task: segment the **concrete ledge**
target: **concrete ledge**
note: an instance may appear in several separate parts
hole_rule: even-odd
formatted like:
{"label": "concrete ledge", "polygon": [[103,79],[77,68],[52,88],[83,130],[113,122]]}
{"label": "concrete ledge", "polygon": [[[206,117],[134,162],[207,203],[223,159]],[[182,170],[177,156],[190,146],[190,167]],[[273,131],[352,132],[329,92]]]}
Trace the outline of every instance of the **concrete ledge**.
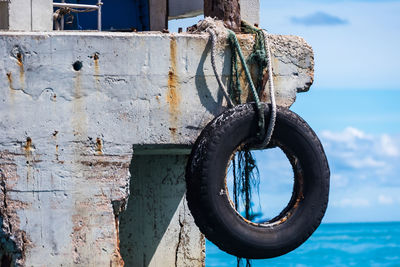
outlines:
{"label": "concrete ledge", "polygon": [[[88,136],[104,140],[104,150],[114,154],[112,147],[136,144],[192,144],[207,122],[223,110],[223,100],[210,65],[208,35],[178,34],[180,35],[149,33],[145,34],[103,33],[90,32],[78,33],[26,33],[9,32],[0,34],[0,108],[1,128],[10,134],[0,137],[0,143],[13,142],[31,136],[40,147],[39,143],[56,130],[61,134],[60,142],[85,141]],[[301,38],[293,36],[273,36],[272,41],[273,45],[274,79],[277,89],[277,105],[289,106],[295,101],[296,91],[307,91],[313,80],[313,54],[311,49]],[[224,81],[228,80],[230,69],[230,56],[228,47],[222,47],[218,62]],[[240,39],[246,55],[251,52],[254,37],[243,34]],[[83,66],[78,72],[73,69],[74,62]],[[248,94],[245,86],[244,94]]]}

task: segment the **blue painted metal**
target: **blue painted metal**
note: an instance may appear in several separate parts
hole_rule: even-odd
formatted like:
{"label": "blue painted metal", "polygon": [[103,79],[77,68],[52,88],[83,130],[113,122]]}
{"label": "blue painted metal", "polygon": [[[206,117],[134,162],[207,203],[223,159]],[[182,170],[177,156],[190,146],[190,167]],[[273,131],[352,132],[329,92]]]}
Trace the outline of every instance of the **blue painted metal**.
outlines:
{"label": "blue painted metal", "polygon": [[[121,30],[123,31],[135,29],[138,31],[146,31],[150,29],[149,10],[148,0],[103,0],[102,13],[102,30]],[[73,13],[74,18],[71,24],[65,24],[65,30],[97,30],[97,10],[89,13]],[[67,0],[64,2],[70,3],[89,4],[93,5],[97,3],[97,0]],[[55,1],[60,3],[60,0]]]}

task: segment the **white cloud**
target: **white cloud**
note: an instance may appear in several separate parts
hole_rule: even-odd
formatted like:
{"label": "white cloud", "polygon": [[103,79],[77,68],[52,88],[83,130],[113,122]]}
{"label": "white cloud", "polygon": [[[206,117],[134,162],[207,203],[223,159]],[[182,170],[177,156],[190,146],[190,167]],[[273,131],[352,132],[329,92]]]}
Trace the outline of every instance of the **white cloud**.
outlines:
{"label": "white cloud", "polygon": [[384,155],[388,156],[395,157],[399,155],[399,150],[392,138],[389,135],[385,134],[381,136],[380,140],[380,144],[379,148],[381,149],[381,153]]}
{"label": "white cloud", "polygon": [[364,198],[344,198],[338,201],[335,201],[331,204],[335,207],[343,207],[341,208],[350,207],[356,208],[359,207],[369,207],[370,205],[370,203],[368,199]]}
{"label": "white cloud", "polygon": [[368,157],[358,158],[354,158],[348,159],[348,164],[354,168],[358,169],[367,168],[384,167],[386,166],[386,162],[373,159],[374,158],[370,157],[366,156]]}
{"label": "white cloud", "polygon": [[400,172],[400,167],[397,163],[400,155],[400,138],[397,136],[391,136],[387,134],[377,135],[371,135],[353,127],[348,127],[342,131],[335,132],[331,131],[322,131],[320,135],[328,156],[332,164],[333,173],[344,175],[342,171],[351,172],[354,177],[360,179],[369,177],[376,179],[385,180],[394,178],[396,172]]}
{"label": "white cloud", "polygon": [[299,17],[295,16],[291,18],[291,22],[295,24],[298,24],[308,26],[331,26],[344,25],[349,23],[348,21],[337,16],[332,15],[324,12],[319,11],[308,15],[307,16]]}
{"label": "white cloud", "polygon": [[372,138],[360,130],[353,127],[347,127],[344,131],[340,132],[324,131],[322,131],[321,136],[325,139],[331,141],[346,143],[353,142],[357,139],[361,139],[368,140]]}
{"label": "white cloud", "polygon": [[380,195],[379,194],[378,201],[381,204],[388,205],[393,204],[394,201],[393,200],[390,196]]}
{"label": "white cloud", "polygon": [[321,132],[321,139],[327,143],[331,143],[336,146],[340,145],[342,151],[346,151],[359,149],[361,143],[369,144],[374,141],[374,137],[365,133],[357,128],[351,127],[347,127],[342,131],[338,132],[328,131],[326,130]]}
{"label": "white cloud", "polygon": [[[316,85],[326,88],[339,88],[343,89],[356,88],[399,88],[399,82],[396,63],[400,61],[400,53],[397,53],[399,40],[398,30],[400,23],[398,16],[400,9],[400,1],[303,1],[295,0],[279,1],[265,0],[261,2],[261,25],[274,33],[299,35],[303,37],[312,45],[315,52],[315,57],[318,61],[318,66],[315,71],[316,78]],[[328,31],[323,27],[307,27],[301,24],[292,24],[292,16],[303,17],[318,10],[341,18],[348,18],[350,22],[346,27],[330,27]],[[369,62],[374,62],[374,66],[381,66],[378,68],[371,68]],[[379,51],[379,53],[371,53],[371,51]],[[362,99],[356,99],[353,101],[362,101]]]}

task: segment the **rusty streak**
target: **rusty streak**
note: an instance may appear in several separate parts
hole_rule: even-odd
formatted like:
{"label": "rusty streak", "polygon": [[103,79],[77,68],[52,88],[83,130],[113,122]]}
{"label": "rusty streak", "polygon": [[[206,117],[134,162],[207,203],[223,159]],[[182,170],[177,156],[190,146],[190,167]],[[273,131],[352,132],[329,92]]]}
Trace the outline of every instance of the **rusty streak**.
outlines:
{"label": "rusty streak", "polygon": [[15,90],[14,89],[12,85],[13,81],[12,79],[12,75],[11,72],[9,72],[5,75],[7,75],[7,78],[9,83],[9,87],[11,90]]}
{"label": "rusty streak", "polygon": [[96,51],[93,56],[94,64],[94,70],[95,84],[97,91],[100,91],[99,85],[100,83],[99,74],[100,76],[99,59],[99,55]]}
{"label": "rusty streak", "polygon": [[22,88],[26,87],[25,86],[25,81],[24,74],[25,74],[23,62],[23,57],[21,53],[17,53],[17,63],[20,68],[20,83]]}
{"label": "rusty streak", "polygon": [[166,100],[169,105],[170,126],[171,125],[170,129],[176,129],[173,131],[171,130],[171,135],[175,140],[176,134],[176,130],[178,127],[178,118],[180,114],[180,109],[181,96],[179,90],[179,79],[177,71],[177,46],[176,39],[172,36],[170,43],[170,66],[168,76],[168,85],[167,98]]}
{"label": "rusty streak", "polygon": [[103,153],[103,143],[101,139],[100,138],[96,138],[96,148],[95,150],[98,155],[102,155]]}
{"label": "rusty streak", "polygon": [[32,139],[29,137],[27,137],[25,146],[24,147],[26,153],[30,153],[34,150],[34,146],[32,144]]}
{"label": "rusty streak", "polygon": [[17,64],[21,67],[23,67],[22,56],[22,54],[21,53],[17,53],[17,59],[18,63]]}

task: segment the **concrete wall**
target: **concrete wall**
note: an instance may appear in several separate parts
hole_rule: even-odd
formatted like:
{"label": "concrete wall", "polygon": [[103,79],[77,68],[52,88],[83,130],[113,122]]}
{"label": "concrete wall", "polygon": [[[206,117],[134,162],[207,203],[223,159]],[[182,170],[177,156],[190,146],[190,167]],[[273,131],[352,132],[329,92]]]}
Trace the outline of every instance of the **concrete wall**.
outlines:
{"label": "concrete wall", "polygon": [[127,266],[149,266],[153,267],[164,266],[202,266],[205,258],[204,239],[197,227],[193,227],[194,222],[186,202],[185,194],[186,190],[185,181],[185,167],[188,155],[141,155],[137,152],[132,160],[132,173],[130,197],[128,208],[121,214],[120,229],[120,246],[122,256]]}
{"label": "concrete wall", "polygon": [[6,1],[2,0],[4,1],[0,1],[0,29],[22,31],[51,31],[53,28],[53,24],[52,15],[53,11],[52,0],[20,0]]}
{"label": "concrete wall", "polygon": [[[36,266],[121,266],[124,259],[130,267],[143,260],[143,265],[156,266],[163,261],[180,266],[202,266],[204,258],[202,237],[195,226],[185,204],[183,172],[185,156],[157,156],[186,153],[204,126],[224,109],[222,95],[218,88],[210,63],[208,35],[172,34],[97,33],[67,32],[40,33],[4,32],[0,34],[0,167],[0,256],[19,265]],[[291,36],[272,36],[273,63],[278,105],[289,106],[294,102],[297,92],[307,91],[313,80],[313,52],[302,38]],[[230,55],[226,43],[221,41],[217,62],[226,83],[230,70]],[[254,40],[252,36],[243,35],[239,37],[246,56],[250,54]]]}

